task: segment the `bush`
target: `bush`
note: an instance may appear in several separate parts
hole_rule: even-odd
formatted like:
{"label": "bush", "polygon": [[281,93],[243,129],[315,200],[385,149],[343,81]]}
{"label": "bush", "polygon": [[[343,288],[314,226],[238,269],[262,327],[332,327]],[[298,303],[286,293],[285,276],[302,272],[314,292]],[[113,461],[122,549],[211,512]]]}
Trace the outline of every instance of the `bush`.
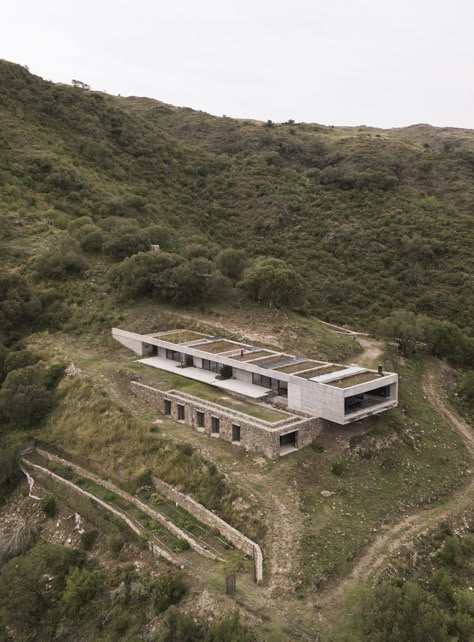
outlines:
{"label": "bush", "polygon": [[178,552],[182,552],[187,551],[191,549],[190,543],[185,539],[179,538],[181,539],[178,539],[176,544],[175,547],[175,551]]}
{"label": "bush", "polygon": [[285,306],[296,308],[305,302],[307,291],[307,285],[299,274],[282,260],[268,257],[260,257],[244,272],[242,281],[238,284],[253,300],[278,307]]}
{"label": "bush", "polygon": [[72,611],[77,611],[94,597],[99,589],[100,579],[97,572],[83,568],[73,567],[70,571],[66,579],[66,586],[63,595],[63,600]]}
{"label": "bush", "polygon": [[4,364],[4,370],[5,376],[10,372],[32,365],[36,364],[39,359],[33,354],[27,350],[10,351],[5,359]]}
{"label": "bush", "polygon": [[347,469],[347,465],[343,462],[341,461],[337,461],[332,464],[331,469],[332,474],[336,476],[342,476],[345,472]]}
{"label": "bush", "polygon": [[66,364],[62,363],[53,364],[46,370],[44,378],[45,384],[48,390],[54,390],[57,386],[63,377],[66,369]]}
{"label": "bush", "polygon": [[150,240],[149,236],[146,232],[136,231],[131,231],[123,233],[117,233],[109,240],[104,243],[103,248],[104,254],[117,261],[121,261],[128,257],[141,252],[147,252],[150,248]]}
{"label": "bush", "polygon": [[123,537],[119,535],[112,535],[109,539],[109,546],[110,550],[114,556],[118,556],[122,550],[125,542],[124,541]]}
{"label": "bush", "polygon": [[55,516],[57,512],[57,505],[55,497],[51,495],[48,495],[41,499],[40,504],[41,509],[47,517],[51,518]]}
{"label": "bush", "polygon": [[[194,622],[191,616],[181,613],[175,606],[170,606],[164,625],[163,632],[159,639],[159,642],[196,642],[204,640],[202,629]],[[226,642],[232,642],[230,640]]]}
{"label": "bush", "polygon": [[48,279],[63,279],[69,276],[74,276],[83,272],[86,268],[87,264],[83,257],[76,251],[76,243],[72,241],[62,240],[38,257],[35,263],[36,270],[39,276]]}
{"label": "bush", "polygon": [[220,252],[216,258],[216,264],[220,272],[234,281],[240,279],[247,263],[246,253],[242,250],[233,249],[229,248]]}
{"label": "bush", "polygon": [[214,623],[210,626],[208,635],[206,637],[206,642],[256,642],[257,639],[251,631],[241,624],[240,619],[240,615],[238,610],[234,610],[222,618],[221,620]]}
{"label": "bush", "polygon": [[164,575],[157,579],[153,592],[153,598],[155,610],[158,614],[163,612],[170,606],[179,602],[186,592],[187,588],[183,573],[177,573],[174,575]]}
{"label": "bush", "polygon": [[98,536],[98,530],[89,530],[82,533],[80,537],[81,548],[85,551],[89,551],[93,548]]}
{"label": "bush", "polygon": [[30,427],[39,423],[48,414],[52,407],[53,401],[52,394],[46,387],[44,372],[36,366],[29,366],[19,370],[15,370],[7,375],[0,392],[0,408],[10,422],[19,426]]}

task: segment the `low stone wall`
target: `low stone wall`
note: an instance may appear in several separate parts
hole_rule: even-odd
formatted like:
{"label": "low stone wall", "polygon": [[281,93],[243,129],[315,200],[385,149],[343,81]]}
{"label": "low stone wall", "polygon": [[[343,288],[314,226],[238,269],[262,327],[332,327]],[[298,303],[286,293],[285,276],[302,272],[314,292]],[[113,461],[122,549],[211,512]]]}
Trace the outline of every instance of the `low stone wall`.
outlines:
{"label": "low stone wall", "polygon": [[[173,419],[187,424],[196,430],[211,437],[218,437],[250,451],[260,452],[269,459],[277,459],[280,454],[280,436],[297,430],[296,448],[300,448],[311,443],[321,430],[321,421],[315,417],[301,417],[287,413],[281,421],[273,423],[257,419],[214,403],[205,401],[193,396],[175,391],[162,391],[132,380],[131,385],[132,394],[142,399],[161,413],[166,414],[166,401],[170,406],[168,415]],[[233,441],[233,426],[238,426],[240,430],[240,441]],[[218,421],[218,432],[213,425],[213,419]]]}
{"label": "low stone wall", "polygon": [[208,509],[203,506],[190,497],[180,492],[162,480],[155,478],[153,479],[155,487],[159,493],[175,502],[185,510],[202,522],[210,527],[215,529],[227,540],[254,560],[255,566],[255,579],[258,584],[263,580],[263,555],[260,546],[223,520]]}

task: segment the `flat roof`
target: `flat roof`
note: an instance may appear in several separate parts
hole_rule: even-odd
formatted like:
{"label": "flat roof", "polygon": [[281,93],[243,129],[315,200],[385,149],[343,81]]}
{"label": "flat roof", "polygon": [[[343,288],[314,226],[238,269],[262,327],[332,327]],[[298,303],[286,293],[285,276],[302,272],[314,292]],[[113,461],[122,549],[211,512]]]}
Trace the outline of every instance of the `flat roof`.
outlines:
{"label": "flat roof", "polygon": [[[357,365],[343,365],[292,355],[287,353],[226,338],[222,336],[208,335],[190,330],[182,329],[175,329],[147,335],[141,335],[144,339],[148,337],[174,344],[182,350],[187,347],[192,348],[211,355],[215,359],[221,356],[237,363],[241,362],[267,369],[270,377],[277,378],[279,373],[324,385],[341,388],[347,388],[364,382],[375,381],[381,377],[376,371]],[[384,372],[383,375],[394,374],[390,372]]]}

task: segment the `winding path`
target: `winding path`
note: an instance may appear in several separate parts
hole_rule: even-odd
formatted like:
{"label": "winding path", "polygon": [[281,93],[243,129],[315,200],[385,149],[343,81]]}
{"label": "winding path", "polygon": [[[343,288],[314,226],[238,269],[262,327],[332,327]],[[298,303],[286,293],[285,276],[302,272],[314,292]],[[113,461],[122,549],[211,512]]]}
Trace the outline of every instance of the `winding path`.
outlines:
{"label": "winding path", "polygon": [[[341,603],[345,593],[357,582],[374,580],[378,572],[391,555],[409,542],[419,533],[433,527],[442,520],[459,513],[473,505],[474,499],[474,477],[471,472],[465,484],[456,489],[448,499],[432,508],[426,508],[405,517],[399,522],[381,528],[379,533],[354,567],[350,575],[346,578],[333,590],[322,596],[318,604],[321,608],[322,621],[334,621],[340,613]],[[467,422],[460,417],[450,408],[446,404],[443,399],[444,392],[438,382],[436,374],[432,365],[427,365],[422,382],[424,392],[433,406],[441,413],[456,432],[460,435],[471,458],[474,462],[474,432]]]}

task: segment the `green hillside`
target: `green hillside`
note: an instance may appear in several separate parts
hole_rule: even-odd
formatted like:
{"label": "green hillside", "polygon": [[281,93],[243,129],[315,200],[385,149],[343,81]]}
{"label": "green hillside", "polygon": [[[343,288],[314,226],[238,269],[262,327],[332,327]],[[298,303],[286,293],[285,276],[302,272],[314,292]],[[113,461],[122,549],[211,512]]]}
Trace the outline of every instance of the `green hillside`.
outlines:
{"label": "green hillside", "polygon": [[308,283],[309,310],[328,320],[364,326],[400,307],[457,323],[462,329],[471,329],[474,309],[472,200],[474,195],[474,131],[420,125],[396,130],[332,127],[309,124],[277,124],[218,117],[141,98],[122,98],[43,81],[18,65],[0,61],[0,118],[1,254],[7,265],[22,269],[76,218],[89,215],[95,223],[111,216],[136,219],[140,226],[159,223],[173,233],[173,251],[180,255],[189,242],[208,244],[211,259],[222,247],[242,248],[249,258],[265,254],[283,259],[298,271]]}

